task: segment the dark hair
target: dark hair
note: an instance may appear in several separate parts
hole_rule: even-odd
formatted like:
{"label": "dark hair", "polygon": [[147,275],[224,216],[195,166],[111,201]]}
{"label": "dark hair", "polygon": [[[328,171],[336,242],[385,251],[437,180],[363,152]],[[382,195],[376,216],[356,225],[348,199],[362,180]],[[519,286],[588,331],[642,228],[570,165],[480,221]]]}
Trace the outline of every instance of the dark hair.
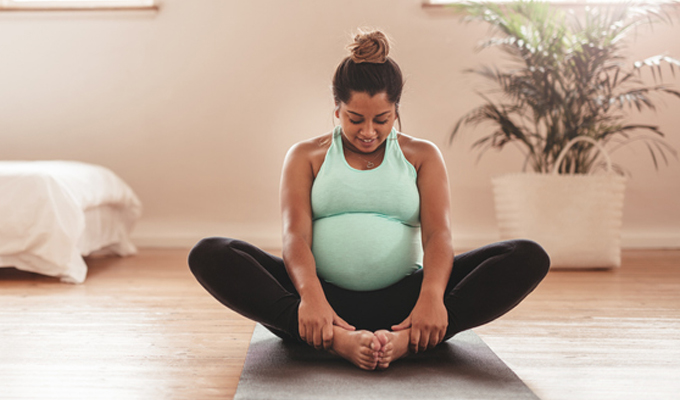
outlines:
{"label": "dark hair", "polygon": [[394,103],[398,107],[401,97],[403,86],[403,79],[401,71],[396,62],[388,57],[389,49],[389,40],[382,31],[375,30],[367,32],[361,32],[355,36],[353,43],[348,46],[352,54],[345,58],[336,69],[332,84],[334,100],[337,106],[341,102],[348,103],[352,92],[364,92],[372,96],[378,93],[385,92],[390,102]]}

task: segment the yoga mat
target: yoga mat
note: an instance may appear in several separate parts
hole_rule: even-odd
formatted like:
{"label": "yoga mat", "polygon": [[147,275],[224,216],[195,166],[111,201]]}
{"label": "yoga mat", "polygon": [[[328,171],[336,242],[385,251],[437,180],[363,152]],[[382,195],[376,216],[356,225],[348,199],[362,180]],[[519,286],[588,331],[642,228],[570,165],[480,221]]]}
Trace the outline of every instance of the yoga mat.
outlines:
{"label": "yoga mat", "polygon": [[473,331],[462,332],[443,344],[432,350],[396,361],[385,371],[365,371],[342,359],[302,344],[284,342],[258,323],[253,334],[236,394],[234,400],[295,399],[312,399],[316,400],[335,399],[467,399],[492,400],[539,399]]}

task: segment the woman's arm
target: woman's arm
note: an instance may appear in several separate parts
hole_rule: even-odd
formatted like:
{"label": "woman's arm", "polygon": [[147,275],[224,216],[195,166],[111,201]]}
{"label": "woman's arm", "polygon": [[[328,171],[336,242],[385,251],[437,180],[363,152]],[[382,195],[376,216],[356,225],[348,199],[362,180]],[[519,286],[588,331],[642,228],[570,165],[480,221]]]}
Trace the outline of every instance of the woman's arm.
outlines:
{"label": "woman's arm", "polygon": [[448,176],[443,158],[438,148],[433,144],[426,141],[412,139],[408,153],[413,155],[409,161],[414,160],[418,173],[417,181],[421,203],[420,213],[424,255],[423,264],[423,281],[419,298],[413,310],[407,319],[392,329],[397,330],[411,328],[410,340],[411,350],[415,352],[422,351],[435,346],[443,340],[448,324],[448,314],[443,302],[445,289],[449,279],[453,263],[454,254],[452,246],[450,222],[450,197]]}
{"label": "woman's arm", "polygon": [[337,325],[349,330],[355,329],[337,315],[328,303],[316,273],[315,262],[311,251],[312,233],[311,189],[314,179],[314,175],[310,155],[316,144],[304,141],[292,147],[286,156],[283,168],[280,188],[280,197],[283,225],[283,242],[282,253],[286,269],[301,297],[301,301],[298,312],[299,334],[304,341],[318,349],[331,347],[333,338],[333,325]]}

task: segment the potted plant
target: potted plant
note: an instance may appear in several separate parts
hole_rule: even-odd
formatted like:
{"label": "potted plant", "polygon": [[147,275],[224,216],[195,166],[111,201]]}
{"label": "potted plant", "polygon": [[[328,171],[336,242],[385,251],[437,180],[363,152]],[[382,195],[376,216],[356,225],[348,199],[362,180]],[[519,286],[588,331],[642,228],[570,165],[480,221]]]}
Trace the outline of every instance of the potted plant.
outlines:
{"label": "potted plant", "polygon": [[[493,183],[501,235],[505,238],[520,235],[538,240],[552,256],[554,266],[608,267],[620,265],[620,226],[624,186],[623,169],[609,162],[608,153],[635,142],[644,143],[655,166],[678,153],[664,140],[664,134],[656,125],[627,122],[630,112],[655,109],[653,94],[680,98],[680,92],[660,82],[664,70],[669,69],[674,76],[680,61],[664,55],[657,55],[629,65],[624,56],[624,38],[641,26],[671,21],[662,6],[629,4],[596,8],[585,7],[582,13],[567,12],[562,8],[538,1],[520,1],[505,4],[483,2],[465,3],[455,6],[469,18],[492,24],[499,35],[483,42],[481,48],[500,48],[513,63],[505,69],[483,66],[469,71],[491,82],[495,90],[490,94],[480,93],[485,102],[461,117],[451,135],[451,141],[465,127],[488,123],[494,128],[472,145],[482,152],[492,148],[500,150],[510,143],[518,145],[525,157],[524,170],[531,169],[533,173],[495,178]],[[604,234],[610,238],[592,253],[575,261],[573,255]],[[520,226],[522,218],[534,219],[532,229],[542,231],[535,234]],[[640,73],[646,69],[653,73],[655,84],[645,84]],[[593,219],[600,220],[606,229],[593,229]],[[607,170],[605,174],[589,175],[602,166]],[[564,232],[564,223],[570,223],[572,232]],[[569,243],[568,236],[581,237]],[[531,210],[517,210],[527,204]],[[539,199],[526,198],[535,193]]]}

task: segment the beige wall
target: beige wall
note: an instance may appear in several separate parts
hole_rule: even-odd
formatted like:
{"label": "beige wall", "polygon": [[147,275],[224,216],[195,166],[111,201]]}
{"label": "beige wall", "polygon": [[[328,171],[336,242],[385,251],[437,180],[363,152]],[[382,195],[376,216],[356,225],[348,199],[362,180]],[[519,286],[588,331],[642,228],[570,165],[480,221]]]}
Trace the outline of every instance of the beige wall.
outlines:
{"label": "beige wall", "polygon": [[[420,0],[219,1],[215,0],[164,0],[160,12],[74,13],[0,13],[0,159],[72,159],[101,164],[114,170],[134,188],[145,205],[145,214],[134,235],[139,245],[190,245],[201,237],[213,234],[240,237],[266,247],[279,246],[278,178],[285,151],[296,141],[331,130],[333,124],[329,82],[334,68],[342,58],[349,34],[358,26],[378,26],[390,33],[396,43],[393,54],[408,77],[402,108],[404,132],[431,140],[442,147],[450,172],[455,246],[464,249],[498,239],[489,177],[520,168],[522,162],[514,150],[487,153],[477,165],[469,148],[474,132],[447,148],[447,136],[458,118],[480,100],[472,94],[475,85],[461,70],[494,59],[494,54],[474,53],[474,45],[488,33],[485,26],[461,23],[458,18],[445,13],[421,9]],[[680,247],[680,161],[655,172],[643,146],[615,153],[615,159],[631,170],[624,220],[624,245],[628,247]],[[680,27],[675,25],[641,36],[631,49],[634,59],[663,52],[680,57]],[[646,121],[660,124],[674,146],[680,150],[680,102],[668,99],[656,114],[646,115]]]}

